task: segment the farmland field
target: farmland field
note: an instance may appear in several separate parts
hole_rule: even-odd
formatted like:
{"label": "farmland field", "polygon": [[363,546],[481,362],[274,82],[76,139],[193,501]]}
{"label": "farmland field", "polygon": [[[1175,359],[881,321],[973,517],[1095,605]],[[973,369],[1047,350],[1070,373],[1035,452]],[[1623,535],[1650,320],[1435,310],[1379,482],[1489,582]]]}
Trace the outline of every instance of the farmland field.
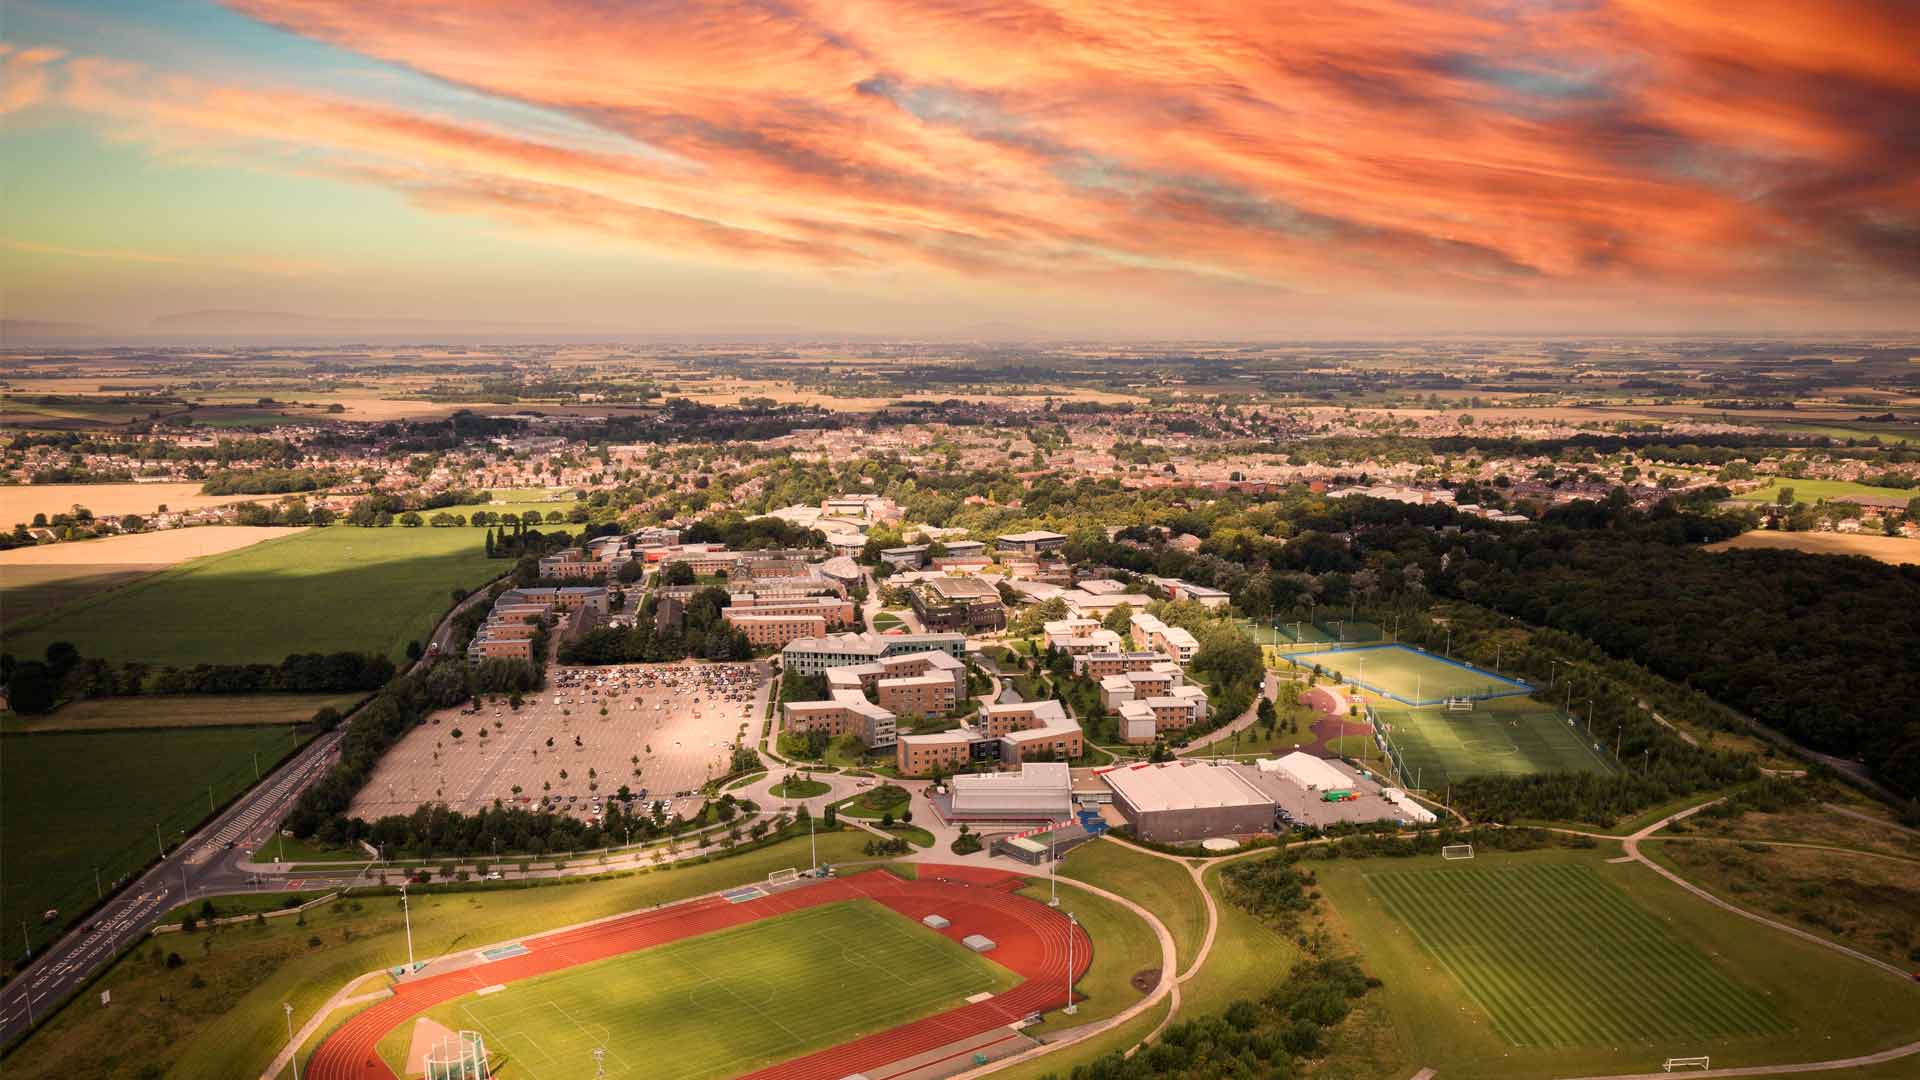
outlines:
{"label": "farmland field", "polygon": [[1744,533],[1732,539],[1708,545],[1706,550],[1751,549],[1788,549],[1820,554],[1865,556],[1889,564],[1920,564],[1920,540],[1864,533],[1794,532],[1756,530]]}
{"label": "farmland field", "polygon": [[1372,705],[1376,715],[1388,729],[1390,740],[1401,756],[1403,765],[1426,790],[1436,790],[1451,781],[1474,775],[1519,775],[1558,771],[1609,772],[1610,766],[1556,710],[1529,699],[1509,698],[1478,702],[1472,712],[1454,712],[1441,707],[1408,708],[1389,703]]}
{"label": "farmland field", "polygon": [[87,699],[68,703],[49,715],[18,722],[18,729],[38,732],[129,729],[134,728],[293,724],[308,721],[320,708],[331,706],[342,712],[365,694],[303,694],[160,695]]}
{"label": "farmland field", "polygon": [[11,528],[15,522],[29,523],[36,514],[69,513],[76,504],[86,507],[97,516],[117,516],[127,514],[152,515],[162,504],[176,512],[251,500],[269,503],[279,497],[238,495],[210,496],[200,494],[202,484],[197,481],[180,482],[84,484],[48,484],[0,486],[0,528]]}
{"label": "farmland field", "polygon": [[234,726],[177,730],[111,731],[0,736],[0,883],[0,921],[18,931],[25,919],[37,944],[61,923],[42,927],[40,914],[47,909],[60,909],[63,923],[95,900],[94,868],[106,887],[156,855],[155,826],[170,845],[209,812],[209,786],[214,803],[222,803],[255,782],[254,754],[263,773],[304,740],[286,725],[263,727]]}
{"label": "farmland field", "polygon": [[1912,490],[1873,486],[1849,481],[1778,478],[1767,486],[1733,496],[1736,500],[1771,503],[1776,501],[1782,489],[1792,489],[1796,503],[1810,503],[1822,500],[1833,500],[1845,497],[1867,497],[1898,500],[1902,505],[1917,494]]}
{"label": "farmland field", "polygon": [[[1020,981],[1012,972],[870,900],[855,900],[811,908],[510,984],[503,991],[459,999],[427,1013],[450,1028],[476,1030],[485,1035],[490,1053],[503,1054],[530,1080],[576,1076],[596,1045],[606,1047],[605,1076],[677,1080],[742,1073],[963,1003],[970,994],[1007,990]],[[390,1063],[402,1071],[410,1023],[380,1043]]]}
{"label": "farmland field", "polygon": [[44,613],[94,594],[127,585],[146,576],[190,559],[218,554],[296,533],[298,529],[269,527],[209,526],[136,534],[0,551],[0,614],[8,623]]}
{"label": "farmland field", "polygon": [[335,525],[186,563],[128,586],[75,603],[52,616],[10,628],[5,646],[18,655],[38,655],[50,641],[71,641],[84,656],[186,666],[199,663],[276,663],[295,652],[374,651],[399,659],[409,639],[424,639],[448,604],[452,587],[475,588],[509,566],[484,557],[480,530],[420,528],[363,529]]}
{"label": "farmland field", "polygon": [[1665,1040],[1784,1031],[1790,1026],[1755,992],[1734,982],[1708,959],[1586,867],[1562,864],[1371,875],[1368,880],[1388,908],[1490,1018],[1495,1033],[1518,1046],[1560,1046]]}

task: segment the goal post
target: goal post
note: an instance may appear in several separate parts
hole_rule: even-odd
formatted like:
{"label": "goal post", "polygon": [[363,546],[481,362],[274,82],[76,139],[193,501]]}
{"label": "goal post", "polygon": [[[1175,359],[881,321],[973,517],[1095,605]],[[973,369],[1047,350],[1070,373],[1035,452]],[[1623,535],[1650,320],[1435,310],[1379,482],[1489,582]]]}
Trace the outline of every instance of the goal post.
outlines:
{"label": "goal post", "polygon": [[481,1036],[478,1032],[465,1030],[442,1037],[425,1058],[424,1080],[490,1080],[485,1046]]}
{"label": "goal post", "polygon": [[1441,855],[1444,860],[1469,860],[1474,857],[1473,846],[1469,844],[1454,844],[1442,846]]}
{"label": "goal post", "polygon": [[768,873],[766,881],[769,886],[776,886],[794,883],[799,879],[800,871],[796,868],[785,868]]}
{"label": "goal post", "polygon": [[1475,710],[1475,702],[1472,698],[1455,697],[1446,699],[1445,705],[1448,711],[1457,712],[1470,712]]}
{"label": "goal post", "polygon": [[1686,1056],[1669,1058],[1663,1063],[1662,1072],[1696,1069],[1706,1071],[1711,1069],[1709,1056]]}

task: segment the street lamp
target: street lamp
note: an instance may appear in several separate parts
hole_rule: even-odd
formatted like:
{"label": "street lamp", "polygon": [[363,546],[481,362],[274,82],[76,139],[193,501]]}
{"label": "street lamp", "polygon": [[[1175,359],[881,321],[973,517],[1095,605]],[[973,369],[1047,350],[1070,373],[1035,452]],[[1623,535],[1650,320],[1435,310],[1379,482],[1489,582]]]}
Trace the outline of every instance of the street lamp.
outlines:
{"label": "street lamp", "polygon": [[1063,1011],[1067,1015],[1074,1015],[1077,1011],[1077,1006],[1074,1001],[1073,992],[1073,945],[1074,931],[1078,926],[1076,917],[1071,911],[1066,914],[1070,923],[1068,938],[1068,944],[1066,980],[1066,1003]]}
{"label": "street lamp", "polygon": [[405,924],[408,955],[408,968],[412,969],[414,965],[414,954],[410,923],[410,908],[406,892],[407,884],[403,879],[400,888],[400,893]]}
{"label": "street lamp", "polygon": [[299,1079],[297,1054],[298,1050],[293,1041],[293,1030],[291,1026],[291,1016],[293,1009],[290,1003],[283,1003],[283,1008],[285,1012],[289,1046],[294,1080]]}

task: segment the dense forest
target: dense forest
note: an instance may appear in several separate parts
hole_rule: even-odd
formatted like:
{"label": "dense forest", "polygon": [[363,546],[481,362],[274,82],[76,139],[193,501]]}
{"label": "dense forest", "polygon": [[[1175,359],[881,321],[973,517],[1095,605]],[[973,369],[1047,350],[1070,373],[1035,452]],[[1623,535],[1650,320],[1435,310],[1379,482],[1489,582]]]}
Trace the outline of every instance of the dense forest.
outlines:
{"label": "dense forest", "polygon": [[372,692],[388,682],[396,672],[393,662],[383,655],[348,652],[289,655],[281,664],[203,664],[186,667],[152,665],[135,661],[117,663],[103,659],[82,657],[72,644],[57,642],[48,645],[44,660],[18,660],[10,654],[0,654],[0,680],[8,684],[13,709],[25,715],[48,712],[61,701],[114,696],[280,692],[295,693]]}
{"label": "dense forest", "polygon": [[1582,636],[1669,679],[1690,685],[1820,751],[1863,759],[1882,781],[1908,792],[1920,791],[1920,568],[1888,566],[1868,560],[1768,550],[1705,551],[1613,533],[1548,527],[1509,534],[1463,534],[1460,553],[1432,580],[1436,590]]}

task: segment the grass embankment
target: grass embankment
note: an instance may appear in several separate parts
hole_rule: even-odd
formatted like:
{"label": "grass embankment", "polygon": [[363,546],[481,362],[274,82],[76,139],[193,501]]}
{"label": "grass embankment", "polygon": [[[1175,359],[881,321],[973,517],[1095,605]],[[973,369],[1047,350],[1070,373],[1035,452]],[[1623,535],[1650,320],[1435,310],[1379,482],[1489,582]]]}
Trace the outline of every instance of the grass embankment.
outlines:
{"label": "grass embankment", "polygon": [[[1070,878],[1059,881],[1061,909],[1075,916],[1093,942],[1093,964],[1075,986],[1083,998],[1074,1017],[1052,1011],[1032,1033],[1065,1029],[1116,1015],[1148,994],[1157,980],[1145,979],[1145,991],[1134,988],[1133,979],[1160,968],[1161,952],[1157,936],[1149,925],[1121,905],[1078,888]],[[1049,896],[1047,883],[1036,879],[1019,892],[1044,904]]]}
{"label": "grass embankment", "polygon": [[[161,840],[171,849],[188,829],[256,781],[256,757],[262,774],[305,739],[283,726],[79,732],[0,736],[0,887],[0,923],[19,933],[24,921],[36,948],[97,901],[96,868],[100,889],[110,889],[121,876],[136,871],[157,856]],[[59,910],[61,916],[48,924],[41,920],[46,910]]]}
{"label": "grass embankment", "polygon": [[448,604],[453,587],[473,589],[507,567],[484,556],[481,530],[453,528],[357,528],[335,525],[188,562],[127,586],[80,601],[46,617],[27,620],[9,630],[6,646],[17,655],[38,655],[53,641],[72,642],[84,656],[182,666],[204,663],[280,663],[288,654],[345,651],[379,652],[401,661],[407,641],[425,639]]}
{"label": "grass embankment", "polygon": [[[6,1060],[8,1080],[63,1080],[74,1075],[74,1062],[87,1062],[92,1075],[135,1077],[150,1063],[163,1075],[183,1077],[256,1077],[270,1064],[285,1030],[281,1002],[294,1005],[296,1026],[312,1015],[332,993],[360,974],[402,961],[407,953],[398,898],[383,895],[343,899],[307,912],[302,920],[282,919],[156,939],[114,965],[90,992],[80,995]],[[698,866],[589,879],[567,879],[540,887],[466,892],[416,892],[410,897],[415,954],[428,958],[764,879],[773,870],[805,863],[808,840],[804,837]],[[817,837],[822,859],[837,862],[860,858],[863,834],[838,831]],[[97,1004],[99,989],[113,990],[113,1004],[103,1008]],[[168,952],[181,956],[181,967],[165,967]],[[360,988],[364,993],[385,985],[383,980]],[[344,1022],[344,1010],[331,1023]]]}
{"label": "grass embankment", "polygon": [[1060,862],[1059,875],[1081,880],[1131,899],[1156,915],[1174,938],[1179,970],[1184,972],[1193,962],[1206,931],[1206,906],[1183,865],[1163,859],[1118,841],[1100,840],[1081,845]]}

